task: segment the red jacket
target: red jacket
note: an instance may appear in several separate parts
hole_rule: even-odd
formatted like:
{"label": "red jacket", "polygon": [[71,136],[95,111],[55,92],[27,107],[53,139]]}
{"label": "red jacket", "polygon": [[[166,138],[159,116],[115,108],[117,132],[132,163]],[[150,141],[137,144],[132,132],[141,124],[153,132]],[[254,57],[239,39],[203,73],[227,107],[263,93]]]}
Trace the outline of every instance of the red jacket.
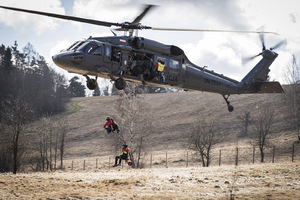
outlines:
{"label": "red jacket", "polygon": [[114,121],[110,119],[108,122],[107,120],[103,127],[105,129],[111,125],[112,123],[112,125],[116,125],[116,123]]}

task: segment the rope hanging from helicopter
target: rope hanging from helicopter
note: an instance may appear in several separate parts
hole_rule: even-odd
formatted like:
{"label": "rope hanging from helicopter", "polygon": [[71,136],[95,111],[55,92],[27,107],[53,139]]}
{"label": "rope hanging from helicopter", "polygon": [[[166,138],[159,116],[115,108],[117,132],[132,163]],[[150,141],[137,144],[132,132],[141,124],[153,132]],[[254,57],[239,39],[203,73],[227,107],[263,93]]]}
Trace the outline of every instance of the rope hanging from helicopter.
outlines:
{"label": "rope hanging from helicopter", "polygon": [[125,91],[123,89],[122,100],[122,126],[123,124],[122,130],[123,140],[123,144],[126,144],[125,139],[125,117],[124,112],[125,114],[124,109],[125,111],[124,106]]}
{"label": "rope hanging from helicopter", "polygon": [[[121,114],[122,124],[122,128],[121,132],[122,132],[120,136],[121,136],[121,141],[122,139],[123,144],[126,144],[125,139],[125,106],[124,102],[125,96],[125,91],[123,90],[121,94],[122,97],[120,102],[119,104],[119,108],[120,112],[122,109],[122,116]],[[110,101],[110,113],[109,115],[111,119],[114,119],[115,117],[113,113],[114,102],[112,98]],[[119,129],[121,128],[120,126]]]}

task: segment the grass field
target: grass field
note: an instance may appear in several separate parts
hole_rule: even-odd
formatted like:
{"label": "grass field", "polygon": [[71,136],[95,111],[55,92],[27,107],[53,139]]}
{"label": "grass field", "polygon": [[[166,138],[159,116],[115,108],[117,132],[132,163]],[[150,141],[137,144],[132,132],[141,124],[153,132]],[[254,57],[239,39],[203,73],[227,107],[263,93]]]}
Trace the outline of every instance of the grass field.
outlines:
{"label": "grass field", "polygon": [[108,199],[189,199],[278,199],[295,200],[300,199],[300,162],[288,163],[276,164],[262,164],[234,166],[208,167],[210,168],[196,167],[187,167],[140,169],[133,169],[126,167],[112,168],[109,170],[99,170],[68,172],[59,171],[55,172],[19,174],[15,175],[11,174],[0,174],[0,194],[1,199]]}

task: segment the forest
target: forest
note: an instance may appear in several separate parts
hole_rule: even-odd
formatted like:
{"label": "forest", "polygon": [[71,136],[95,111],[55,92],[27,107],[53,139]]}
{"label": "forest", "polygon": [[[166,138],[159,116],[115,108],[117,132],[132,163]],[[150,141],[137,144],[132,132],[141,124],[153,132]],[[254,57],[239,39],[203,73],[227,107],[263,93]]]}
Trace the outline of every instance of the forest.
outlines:
{"label": "forest", "polygon": [[19,152],[24,152],[21,146],[19,145],[24,128],[29,123],[40,120],[44,116],[51,116],[65,111],[65,106],[69,101],[71,97],[85,97],[85,86],[81,84],[76,76],[68,82],[65,76],[54,71],[47,63],[43,56],[36,52],[33,46],[29,43],[20,51],[17,41],[11,46],[6,46],[2,44],[0,47],[0,122],[1,129],[0,134],[0,171],[12,171],[16,172],[20,166],[20,157],[24,156]]}

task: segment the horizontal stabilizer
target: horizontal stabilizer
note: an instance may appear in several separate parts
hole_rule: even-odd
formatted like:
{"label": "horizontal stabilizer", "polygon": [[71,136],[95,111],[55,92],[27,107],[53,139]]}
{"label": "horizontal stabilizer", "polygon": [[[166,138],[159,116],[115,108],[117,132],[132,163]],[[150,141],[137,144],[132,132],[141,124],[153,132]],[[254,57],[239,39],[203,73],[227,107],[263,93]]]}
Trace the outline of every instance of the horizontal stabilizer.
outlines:
{"label": "horizontal stabilizer", "polygon": [[257,82],[255,83],[257,88],[258,88],[258,93],[284,93],[284,91],[280,83],[278,82]]}

